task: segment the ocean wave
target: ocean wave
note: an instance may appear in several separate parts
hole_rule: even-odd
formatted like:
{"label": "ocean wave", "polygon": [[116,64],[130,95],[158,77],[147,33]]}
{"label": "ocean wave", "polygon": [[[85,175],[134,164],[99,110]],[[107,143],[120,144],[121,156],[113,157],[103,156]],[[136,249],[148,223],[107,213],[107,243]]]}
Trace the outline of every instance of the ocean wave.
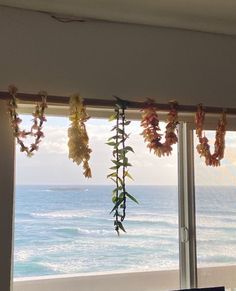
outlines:
{"label": "ocean wave", "polygon": [[74,186],[76,187],[72,186],[63,186],[59,187],[52,187],[48,188],[48,190],[56,192],[85,192],[89,191],[88,188],[84,188],[77,186],[79,187]]}
{"label": "ocean wave", "polygon": [[126,221],[142,223],[153,223],[160,224],[167,227],[178,227],[178,218],[176,214],[176,216],[166,215],[160,215],[162,214],[157,215],[151,214],[149,213],[135,216],[131,216],[126,218]]}
{"label": "ocean wave", "polygon": [[50,189],[40,189],[42,190],[37,190],[38,193],[38,191],[41,192],[54,192],[54,190]]}
{"label": "ocean wave", "polygon": [[38,262],[38,265],[40,265],[43,267],[58,273],[65,274],[76,273],[83,270],[86,267],[84,266],[79,267],[79,262],[77,261],[73,263],[70,259],[70,262],[66,262],[66,261],[59,263],[61,262]]}
{"label": "ocean wave", "polygon": [[209,256],[200,257],[199,259],[199,263],[214,263],[214,265],[221,264],[235,264],[236,260],[236,255],[225,255],[227,254],[217,255],[215,254],[211,256],[207,255]]}
{"label": "ocean wave", "polygon": [[115,232],[111,229],[112,230],[98,229],[88,229],[78,228],[77,231],[78,229],[78,233],[82,234],[91,235],[111,235]]}
{"label": "ocean wave", "polygon": [[76,235],[80,234],[83,235],[94,235],[98,236],[111,235],[115,232],[111,229],[112,230],[100,229],[89,229],[77,227],[58,227],[53,229],[59,232],[71,235],[71,234]]}
{"label": "ocean wave", "polygon": [[34,255],[34,251],[30,250],[15,250],[14,257],[14,261],[17,262],[23,262],[30,261],[32,256]]}
{"label": "ocean wave", "polygon": [[236,222],[234,217],[234,219],[230,216],[218,217],[220,216],[212,216],[206,215],[208,216],[203,216],[197,217],[197,228],[210,228],[219,229],[223,229],[232,228],[230,229],[236,228]]}
{"label": "ocean wave", "polygon": [[35,217],[52,218],[83,218],[92,217],[101,212],[96,212],[91,210],[87,211],[75,210],[66,210],[64,211],[56,211],[41,213],[34,213],[36,212],[31,213],[31,216]]}
{"label": "ocean wave", "polygon": [[39,189],[31,189],[30,192],[53,192],[60,193],[67,192],[65,193],[72,192],[77,192],[81,193],[90,191],[89,190],[88,188],[75,187],[71,187],[67,186],[69,187],[50,187],[46,189],[41,188]]}
{"label": "ocean wave", "polygon": [[[84,274],[104,272],[111,273],[127,272],[148,271],[161,270],[178,269],[178,260],[173,261],[172,259],[160,260],[160,256],[154,257],[152,255],[148,256],[144,256],[134,259],[128,263],[130,265],[124,265],[122,261],[118,258],[113,260],[113,262],[109,262],[105,267],[104,265],[104,261],[93,259],[88,262],[86,258],[75,259],[71,259],[68,261],[50,261],[38,262],[37,264],[54,272],[62,274],[71,274],[75,273],[80,274]],[[114,260],[117,267],[114,270]]]}

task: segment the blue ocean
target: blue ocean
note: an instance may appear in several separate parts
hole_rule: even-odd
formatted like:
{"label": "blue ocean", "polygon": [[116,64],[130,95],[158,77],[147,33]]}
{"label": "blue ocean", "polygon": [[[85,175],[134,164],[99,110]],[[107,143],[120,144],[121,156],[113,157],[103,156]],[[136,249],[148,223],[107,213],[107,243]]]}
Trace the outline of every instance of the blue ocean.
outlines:
{"label": "blue ocean", "polygon": [[[80,273],[85,274],[97,272],[141,271],[167,269],[177,269],[179,264],[178,255],[179,251],[178,240],[178,195],[176,186],[129,186],[129,192],[139,200],[139,206],[132,202],[128,203],[127,217],[124,223],[127,233],[123,233],[118,237],[113,226],[113,216],[109,213],[112,208],[111,196],[112,186],[46,186],[17,186],[16,191],[15,220],[14,269],[14,277],[24,277]],[[236,264],[236,187],[200,187],[196,188],[197,220],[198,264],[203,265]]]}

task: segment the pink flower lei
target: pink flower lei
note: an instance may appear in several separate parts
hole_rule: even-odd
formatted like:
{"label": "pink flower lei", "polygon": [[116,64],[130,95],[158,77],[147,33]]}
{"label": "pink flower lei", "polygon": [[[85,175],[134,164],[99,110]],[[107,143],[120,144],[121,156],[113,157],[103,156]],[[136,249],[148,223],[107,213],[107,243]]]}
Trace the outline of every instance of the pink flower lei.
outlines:
{"label": "pink flower lei", "polygon": [[[42,91],[38,93],[42,99],[41,103],[37,103],[35,109],[34,113],[32,113],[33,117],[33,124],[30,131],[22,130],[20,128],[20,124],[22,121],[17,112],[17,89],[14,85],[10,85],[8,90],[11,98],[8,105],[8,111],[9,113],[14,136],[21,148],[21,152],[25,152],[29,158],[32,156],[34,151],[37,151],[39,147],[39,144],[44,136],[44,134],[42,130],[43,124],[46,120],[45,115],[45,110],[47,107],[47,103],[46,101],[47,97],[47,93]],[[27,136],[32,136],[35,138],[33,143],[29,146],[25,146],[23,139],[27,138]]]}

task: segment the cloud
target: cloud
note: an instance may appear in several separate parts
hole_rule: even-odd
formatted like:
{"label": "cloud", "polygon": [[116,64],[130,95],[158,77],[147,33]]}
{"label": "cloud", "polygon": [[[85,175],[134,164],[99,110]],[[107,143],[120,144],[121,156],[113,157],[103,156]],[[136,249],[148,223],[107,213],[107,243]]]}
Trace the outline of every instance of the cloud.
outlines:
{"label": "cloud", "polygon": [[[40,149],[32,159],[29,159],[17,151],[17,182],[21,184],[111,184],[112,182],[105,177],[110,171],[111,161],[112,157],[111,148],[105,144],[109,136],[111,136],[111,129],[113,124],[105,120],[99,119],[90,119],[87,124],[87,128],[90,140],[90,145],[92,149],[91,159],[90,161],[94,178],[90,180],[85,179],[82,174],[82,169],[68,159],[67,134],[68,122],[67,118],[50,117],[45,128],[45,137],[42,142]],[[135,178],[135,182],[130,181],[130,183],[141,184],[177,184],[176,149],[171,158],[157,158],[154,154],[149,152],[140,134],[141,130],[138,122],[132,122],[128,129],[131,134],[128,143],[135,149],[135,154],[130,153],[129,158],[133,166],[130,170],[131,174]],[[169,175],[171,171],[173,170],[173,174]],[[173,167],[170,167],[173,162]]]}
{"label": "cloud", "polygon": [[[68,159],[68,149],[67,144],[68,140],[67,133],[68,123],[68,118],[50,117],[45,127],[45,137],[42,142],[40,149],[32,159],[28,159],[25,155],[19,152],[19,148],[17,148],[17,168],[17,183],[26,184],[95,184],[108,184],[113,183],[105,177],[110,171],[112,155],[110,147],[105,144],[111,133],[112,124],[106,120],[98,119],[90,119],[87,125],[92,151],[90,163],[92,168],[93,178],[90,180],[85,179],[82,174],[82,169]],[[159,158],[149,151],[140,133],[142,130],[138,121],[134,121],[128,126],[128,130],[131,134],[127,144],[133,147],[135,154],[129,153],[129,159],[132,165],[130,171],[135,180],[134,184],[148,184],[152,185],[156,184],[169,185],[177,184],[178,169],[177,158],[177,146],[175,146],[171,156]],[[235,185],[236,181],[236,153],[235,132],[228,132],[226,139],[226,144],[225,157],[220,168],[207,167],[204,162],[204,158],[199,158],[195,148],[195,177],[196,185]],[[212,149],[214,140],[214,132],[207,132],[207,137],[211,138]],[[29,127],[30,121],[30,117],[24,124]],[[195,146],[197,141],[195,138]]]}

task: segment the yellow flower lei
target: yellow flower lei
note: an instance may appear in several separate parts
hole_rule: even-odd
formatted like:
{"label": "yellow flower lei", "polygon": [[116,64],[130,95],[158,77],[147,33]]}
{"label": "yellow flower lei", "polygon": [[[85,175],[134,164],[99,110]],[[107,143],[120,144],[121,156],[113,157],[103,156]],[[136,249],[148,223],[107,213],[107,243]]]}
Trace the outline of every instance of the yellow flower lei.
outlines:
{"label": "yellow flower lei", "polygon": [[90,118],[86,111],[86,109],[83,103],[83,99],[79,95],[75,95],[70,97],[70,113],[69,117],[71,124],[68,130],[68,135],[69,139],[68,143],[69,151],[69,158],[79,165],[83,162],[83,167],[84,171],[83,173],[85,177],[90,178],[92,177],[91,170],[89,164],[90,155],[92,151],[89,147],[89,140],[85,124],[86,121]]}

